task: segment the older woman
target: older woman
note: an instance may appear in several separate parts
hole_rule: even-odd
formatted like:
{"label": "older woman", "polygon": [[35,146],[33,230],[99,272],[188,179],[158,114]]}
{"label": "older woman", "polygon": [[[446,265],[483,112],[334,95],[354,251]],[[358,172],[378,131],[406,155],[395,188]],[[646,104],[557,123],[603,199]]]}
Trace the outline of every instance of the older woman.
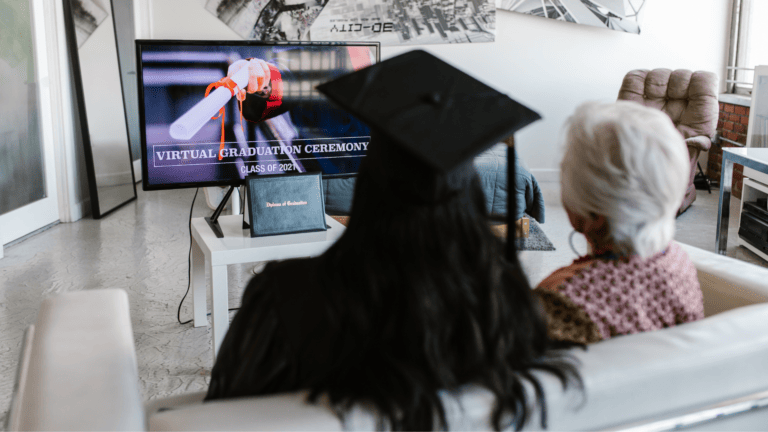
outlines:
{"label": "older woman", "polygon": [[561,169],[562,201],[574,229],[585,236],[591,247],[591,253],[556,271],[542,282],[536,290],[547,312],[549,333],[554,339],[584,343],[594,342],[615,336],[659,329],[703,318],[702,295],[694,266],[680,246],[673,241],[676,213],[683,198],[689,173],[688,155],[682,137],[665,114],[632,102],[618,102],[609,104],[586,104],[577,109],[566,126],[566,147]]}

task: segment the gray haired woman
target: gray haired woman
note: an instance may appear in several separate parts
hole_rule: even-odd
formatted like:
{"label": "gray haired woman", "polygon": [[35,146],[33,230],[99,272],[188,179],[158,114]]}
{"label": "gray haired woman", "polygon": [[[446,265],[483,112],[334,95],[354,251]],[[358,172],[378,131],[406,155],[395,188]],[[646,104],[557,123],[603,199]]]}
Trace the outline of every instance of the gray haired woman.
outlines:
{"label": "gray haired woman", "polygon": [[556,271],[542,282],[536,290],[547,312],[549,332],[554,339],[590,343],[616,336],[658,329],[703,318],[703,302],[695,267],[680,246],[673,241],[676,213],[683,199],[689,176],[688,154],[683,139],[668,117],[661,112],[635,103],[621,101],[609,104],[588,103],[579,107],[566,125],[565,152],[561,167],[561,199],[574,229],[585,236],[591,247],[591,253]]}

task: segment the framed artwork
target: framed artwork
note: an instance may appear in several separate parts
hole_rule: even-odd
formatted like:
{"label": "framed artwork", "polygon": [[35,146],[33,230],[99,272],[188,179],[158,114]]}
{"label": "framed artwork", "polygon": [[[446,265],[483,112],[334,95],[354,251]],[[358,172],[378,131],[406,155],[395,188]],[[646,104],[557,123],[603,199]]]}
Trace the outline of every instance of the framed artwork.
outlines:
{"label": "framed artwork", "polygon": [[563,21],[611,29],[636,34],[640,33],[639,17],[646,0],[496,0],[497,9],[537,16]]}
{"label": "framed artwork", "polygon": [[78,48],[82,46],[89,37],[104,20],[108,15],[106,11],[92,0],[71,0],[72,19],[74,21],[77,44]]}
{"label": "framed artwork", "polygon": [[495,0],[468,0],[446,1],[422,0],[208,0],[205,8],[244,38],[268,41],[287,41],[310,40],[314,41],[379,42],[383,45],[402,45],[491,42],[495,41]]}

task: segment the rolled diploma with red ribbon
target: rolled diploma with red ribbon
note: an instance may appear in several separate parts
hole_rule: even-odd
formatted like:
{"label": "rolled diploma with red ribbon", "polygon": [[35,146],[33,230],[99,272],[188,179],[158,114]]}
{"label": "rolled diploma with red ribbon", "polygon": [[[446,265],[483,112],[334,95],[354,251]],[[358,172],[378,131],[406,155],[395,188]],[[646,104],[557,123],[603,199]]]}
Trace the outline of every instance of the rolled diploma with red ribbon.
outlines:
{"label": "rolled diploma with red ribbon", "polygon": [[[178,140],[189,140],[209,121],[216,116],[218,112],[233,96],[232,91],[225,87],[218,87],[171,124],[169,132],[171,137]],[[245,89],[248,84],[249,76],[248,67],[246,66],[241,68],[230,77],[237,85],[241,89]]]}

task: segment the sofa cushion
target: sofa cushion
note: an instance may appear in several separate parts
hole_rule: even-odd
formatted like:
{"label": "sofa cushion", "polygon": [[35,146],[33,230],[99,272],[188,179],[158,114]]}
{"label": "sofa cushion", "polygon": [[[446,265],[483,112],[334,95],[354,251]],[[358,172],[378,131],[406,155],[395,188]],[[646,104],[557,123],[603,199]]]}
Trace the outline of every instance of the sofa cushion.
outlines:
{"label": "sofa cushion", "polygon": [[291,430],[313,430],[318,431],[343,430],[338,418],[324,405],[312,405],[305,403],[306,391],[262,397],[241,398],[234,400],[224,400],[201,403],[205,393],[198,393],[197,403],[191,404],[181,402],[181,406],[174,408],[173,404],[157,405],[148,410],[149,417],[148,421],[149,431],[203,431],[226,430],[270,430],[274,431]]}

